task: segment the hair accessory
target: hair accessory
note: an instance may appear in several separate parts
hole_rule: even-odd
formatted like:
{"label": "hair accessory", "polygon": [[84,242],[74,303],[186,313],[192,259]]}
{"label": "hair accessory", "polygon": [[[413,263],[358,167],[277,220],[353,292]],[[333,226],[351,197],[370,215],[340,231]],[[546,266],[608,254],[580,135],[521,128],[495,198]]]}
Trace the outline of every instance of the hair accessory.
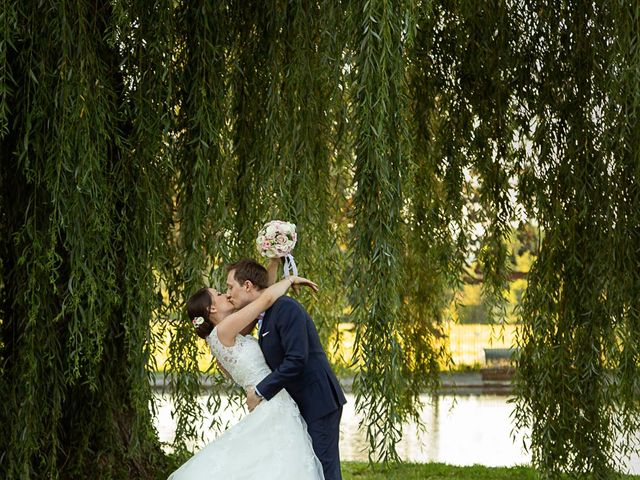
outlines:
{"label": "hair accessory", "polygon": [[204,324],[205,321],[203,317],[199,316],[197,317],[195,317],[192,321],[193,324],[196,328],[203,324]]}

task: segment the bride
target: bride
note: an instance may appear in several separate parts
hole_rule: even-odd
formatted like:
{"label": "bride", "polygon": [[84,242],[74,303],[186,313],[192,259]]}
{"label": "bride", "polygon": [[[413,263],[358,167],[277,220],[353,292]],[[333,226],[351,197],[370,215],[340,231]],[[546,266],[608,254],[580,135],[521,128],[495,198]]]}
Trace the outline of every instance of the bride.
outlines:
{"label": "bride", "polygon": [[[201,450],[178,469],[170,475],[169,480],[201,480],[205,479],[228,480],[254,479],[267,480],[320,480],[324,479],[322,466],[314,453],[306,427],[296,404],[283,388],[274,398],[267,402],[262,402],[239,422]],[[314,282],[302,277],[290,276],[266,288],[258,298],[236,312],[226,295],[211,288],[201,289],[187,301],[187,310],[199,336],[205,338],[220,366],[243,388],[253,387],[271,372],[265,361],[257,340],[250,336],[244,336],[260,314],[266,310],[292,286],[306,286],[317,292],[318,288]]]}

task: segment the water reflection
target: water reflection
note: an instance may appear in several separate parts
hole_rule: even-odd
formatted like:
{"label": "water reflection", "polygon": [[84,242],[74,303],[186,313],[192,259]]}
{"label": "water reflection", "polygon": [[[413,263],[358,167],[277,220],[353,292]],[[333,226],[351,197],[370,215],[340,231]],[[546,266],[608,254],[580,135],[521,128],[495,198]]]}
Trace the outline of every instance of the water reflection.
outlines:
{"label": "water reflection", "polygon": [[[402,460],[417,462],[438,462],[456,465],[512,466],[530,463],[530,455],[524,451],[523,444],[525,432],[513,432],[510,417],[513,406],[507,402],[507,396],[489,395],[452,396],[444,394],[431,402],[428,396],[421,397],[425,405],[420,416],[426,427],[424,431],[419,430],[414,423],[403,427],[403,439],[397,447]],[[364,431],[358,428],[361,416],[355,414],[355,401],[353,395],[347,395],[348,402],[343,411],[340,445],[343,460],[367,460],[367,445]],[[158,413],[155,420],[161,441],[171,443],[175,434],[175,423],[171,416],[172,402],[167,394],[158,394]],[[231,425],[244,415],[243,410],[228,402],[223,401],[224,408],[214,413],[225,424]],[[204,444],[217,437],[217,432],[208,428],[214,414],[208,414],[198,431],[204,436]],[[640,474],[640,458],[636,454],[625,467],[631,473]],[[202,405],[206,405],[206,396],[199,399]],[[201,445],[190,445],[197,448]]]}
{"label": "water reflection", "polygon": [[[483,395],[462,397],[444,396],[436,397],[432,402],[426,395],[420,399],[426,404],[422,411],[421,418],[426,428],[423,432],[414,424],[405,425],[403,429],[403,438],[398,447],[398,452],[403,460],[418,462],[439,462],[457,465],[483,464],[489,466],[510,466],[530,463],[530,458],[522,447],[523,436],[520,432],[512,439],[509,416],[513,407],[506,402],[506,397]],[[357,427],[360,417],[355,414],[353,398],[344,409],[341,433],[341,455],[348,460],[367,460],[365,433]]]}

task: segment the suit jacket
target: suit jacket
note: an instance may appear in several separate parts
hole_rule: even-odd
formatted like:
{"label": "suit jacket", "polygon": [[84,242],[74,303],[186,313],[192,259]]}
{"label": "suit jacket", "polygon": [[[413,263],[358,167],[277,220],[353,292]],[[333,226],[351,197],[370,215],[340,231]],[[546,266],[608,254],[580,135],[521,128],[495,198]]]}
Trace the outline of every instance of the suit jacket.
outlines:
{"label": "suit jacket", "polygon": [[334,411],[347,402],[335,375],[331,369],[314,324],[309,315],[299,302],[289,297],[283,296],[276,301],[273,306],[266,311],[259,334],[259,343],[267,363],[272,370],[256,387],[266,400],[270,399],[284,387],[296,402],[304,419],[308,423]]}

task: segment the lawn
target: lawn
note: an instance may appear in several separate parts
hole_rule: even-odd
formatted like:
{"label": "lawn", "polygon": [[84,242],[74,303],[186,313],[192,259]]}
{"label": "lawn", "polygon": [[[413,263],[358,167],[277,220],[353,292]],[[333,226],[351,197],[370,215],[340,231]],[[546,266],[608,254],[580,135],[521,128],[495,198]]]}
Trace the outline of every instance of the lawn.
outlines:
{"label": "lawn", "polygon": [[[526,467],[496,468],[480,466],[460,467],[434,463],[424,464],[406,463],[390,465],[385,468],[381,466],[369,467],[367,463],[355,462],[342,462],[343,480],[415,480],[419,479],[438,480],[520,480],[534,480],[538,478],[536,472],[531,468]],[[640,479],[640,476],[625,476],[621,478]]]}
{"label": "lawn", "polygon": [[[478,465],[466,467],[460,467],[436,463],[412,463],[390,464],[385,467],[377,463],[372,468],[365,462],[355,462],[343,461],[341,464],[342,468],[343,480],[455,480],[538,480],[538,475],[534,469],[527,467],[487,467]],[[165,472],[158,476],[158,480],[164,480],[173,471],[178,468],[182,461],[170,454],[167,458],[169,463]],[[627,475],[619,478],[640,480],[640,476]]]}

